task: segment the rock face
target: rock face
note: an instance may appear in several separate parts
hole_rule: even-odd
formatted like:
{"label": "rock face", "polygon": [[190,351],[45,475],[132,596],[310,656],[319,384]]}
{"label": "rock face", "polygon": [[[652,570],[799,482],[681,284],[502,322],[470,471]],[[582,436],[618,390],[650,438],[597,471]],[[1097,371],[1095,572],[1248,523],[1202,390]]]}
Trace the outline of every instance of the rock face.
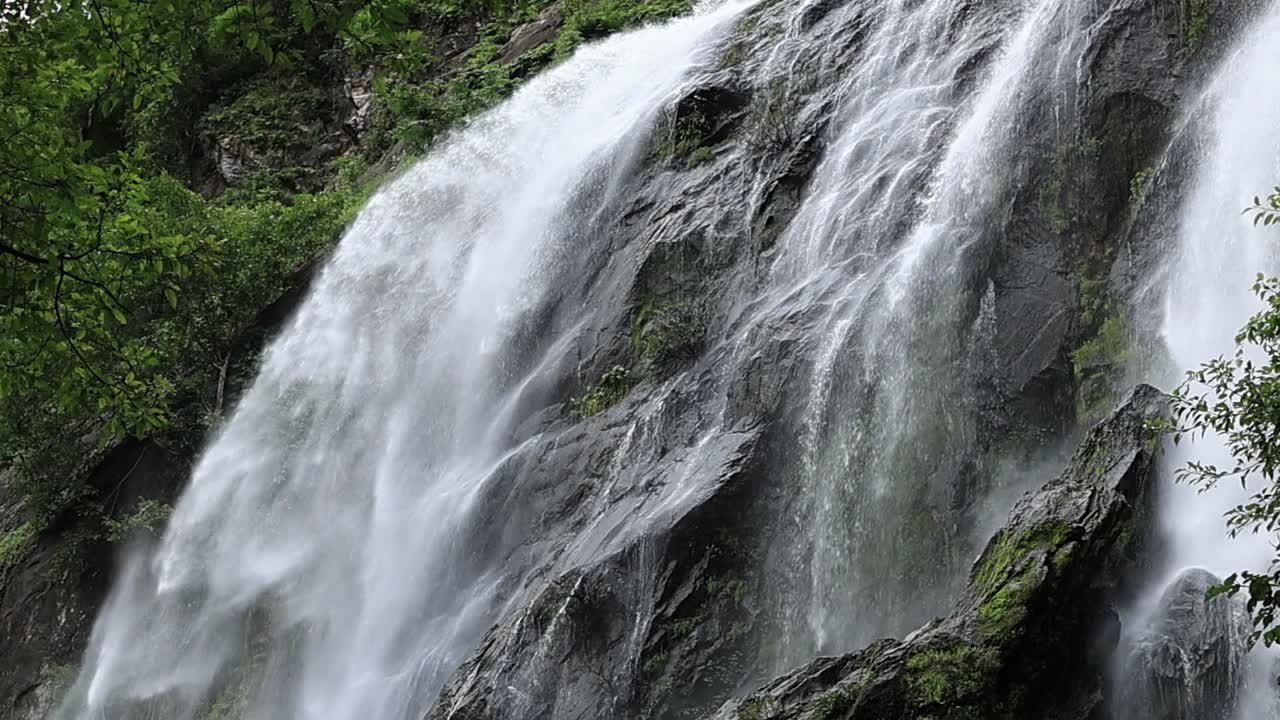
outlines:
{"label": "rock face", "polygon": [[[833,347],[832,385],[852,387],[893,355],[955,354],[973,375],[870,385],[810,420],[813,360],[836,326],[824,313],[865,270],[871,253],[900,246],[916,222],[931,173],[890,167],[866,184],[865,196],[900,195],[873,239],[854,226],[838,239],[851,248],[830,275],[792,292],[766,295],[773,265],[832,145],[849,79],[859,79],[881,4],[859,0],[823,0],[792,19],[793,4],[767,0],[756,5],[686,96],[674,100],[614,206],[594,208],[581,240],[608,244],[607,257],[586,252],[566,269],[560,306],[592,308],[588,316],[532,318],[529,332],[581,321],[583,342],[548,394],[567,400],[617,364],[643,377],[620,403],[579,423],[557,406],[534,408],[519,435],[551,430],[486,503],[483,550],[511,572],[493,624],[428,713],[433,720],[702,717],[722,707],[717,718],[1086,718],[1103,702],[1102,672],[1117,622],[1106,601],[1120,571],[1138,555],[1150,505],[1151,437],[1142,425],[1162,404],[1154,389],[1142,387],[1082,445],[1064,475],[1022,501],[964,582],[979,499],[999,489],[995,462],[1057,442],[1090,416],[1074,403],[1093,370],[1122,365],[1114,355],[1073,366],[1072,349],[1102,322],[1086,289],[1107,283],[1084,269],[1114,262],[1117,288],[1148,281],[1148,268],[1131,261],[1158,248],[1159,218],[1131,196],[1131,182],[1167,145],[1179,104],[1213,55],[1215,42],[1192,51],[1167,0],[1064,1],[1051,21],[1065,39],[1045,45],[1009,133],[1021,155],[984,173],[1008,174],[995,211],[972,228],[971,251],[934,275],[956,281],[957,327],[976,327],[972,343],[919,333],[874,356],[852,341]],[[930,395],[963,382],[979,388],[959,401],[913,412],[948,422],[921,430],[897,458],[893,504],[860,497],[855,511],[894,519],[861,540],[875,552],[849,622],[878,628],[891,616],[906,616],[912,628],[953,602],[952,574],[964,587],[954,613],[902,641],[880,641],[858,653],[816,660],[737,703],[723,702],[756,683],[780,631],[776,596],[807,593],[790,573],[810,574],[793,541],[816,533],[797,521],[809,491],[795,469],[807,423],[830,429],[834,447],[868,429],[854,424],[892,383]],[[61,665],[74,662],[111,573],[105,548],[88,576],[52,581],[49,565],[59,538],[49,537],[0,598],[0,717],[38,717]],[[958,71],[944,92],[918,168],[942,165],[944,143],[1024,2],[955,0],[943,36],[910,39],[956,47]],[[334,131],[359,136],[368,128],[369,80],[349,77]],[[511,35],[503,59],[542,42],[563,22],[558,4]],[[249,151],[229,144],[215,155],[229,181],[244,174]],[[1232,0],[1203,0],[1224,23]],[[164,473],[179,475],[190,457],[170,457]],[[844,161],[872,164],[856,146]],[[475,40],[460,32],[455,59]],[[864,304],[886,304],[879,289]],[[584,289],[566,278],[592,278]]]}
{"label": "rock face", "polygon": [[1095,717],[1101,706],[1102,666],[1115,641],[1116,618],[1107,601],[1120,571],[1133,560],[1154,499],[1153,457],[1156,440],[1145,424],[1164,413],[1164,397],[1150,386],[1139,386],[1113,415],[1091,431],[1062,475],[1018,502],[1004,528],[995,534],[974,566],[967,589],[951,615],[926,626],[904,640],[883,640],[855,654],[818,660],[772,682],[748,698],[728,704],[715,715],[716,720],[939,718],[974,720]]}
{"label": "rock face", "polygon": [[1137,640],[1125,663],[1127,671],[1122,687],[1119,717],[1140,717],[1150,720],[1193,720],[1233,717],[1246,673],[1246,657],[1251,624],[1242,599],[1222,596],[1209,600],[1206,593],[1221,580],[1202,568],[1184,571],[1167,587],[1147,628]]}

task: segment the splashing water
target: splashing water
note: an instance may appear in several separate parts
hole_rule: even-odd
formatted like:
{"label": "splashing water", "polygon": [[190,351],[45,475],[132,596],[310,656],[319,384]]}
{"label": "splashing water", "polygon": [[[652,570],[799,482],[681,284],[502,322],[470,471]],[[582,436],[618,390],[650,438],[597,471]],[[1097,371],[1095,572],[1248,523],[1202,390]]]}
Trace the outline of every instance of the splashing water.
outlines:
{"label": "splashing water", "polygon": [[838,91],[837,135],[815,173],[802,209],[781,238],[771,274],[778,305],[799,297],[824,309],[800,433],[803,496],[810,500],[794,521],[812,541],[787,563],[807,571],[786,584],[808,586],[805,603],[791,602],[784,612],[785,666],[810,654],[849,651],[877,637],[906,633],[944,609],[959,588],[967,543],[936,489],[956,487],[976,439],[969,389],[994,327],[993,288],[982,267],[997,235],[988,228],[1012,192],[1001,173],[1018,155],[1016,116],[1034,92],[1058,82],[1061,68],[1063,5],[1053,0],[1014,4],[1010,11],[974,19],[954,0],[890,3],[875,13],[859,65]]}
{"label": "splashing water", "polygon": [[[1274,275],[1280,268],[1276,237],[1251,225],[1251,217],[1240,215],[1240,208],[1280,180],[1280,104],[1256,91],[1249,78],[1280,73],[1276,40],[1280,35],[1280,5],[1275,5],[1260,19],[1218,69],[1200,101],[1192,126],[1204,128],[1194,151],[1196,168],[1189,199],[1180,211],[1176,253],[1170,262],[1161,333],[1175,374],[1193,368],[1214,357],[1235,353],[1235,334],[1262,305],[1250,289],[1258,272]],[[1168,488],[1161,501],[1160,524],[1170,544],[1167,575],[1154,583],[1152,598],[1176,575],[1188,567],[1204,567],[1220,578],[1241,570],[1264,571],[1275,553],[1266,535],[1247,535],[1231,540],[1226,534],[1224,513],[1249,495],[1237,482],[1227,482],[1205,494],[1183,483]],[[1236,716],[1242,720],[1278,716],[1270,665],[1275,654],[1254,651],[1254,675]],[[1232,466],[1232,457],[1221,438],[1211,435],[1199,439],[1187,438],[1164,456],[1166,476],[1193,461],[1224,467]]]}
{"label": "splashing water", "polygon": [[522,451],[513,429],[522,409],[551,395],[541,370],[564,363],[571,321],[528,337],[558,294],[596,214],[608,205],[655,115],[749,2],[735,0],[666,25],[642,30],[583,48],[570,60],[533,81],[497,110],[484,115],[374,197],[352,226],[298,316],[268,352],[257,380],[200,461],[159,549],[134,554],[98,620],[81,675],[59,715],[66,718],[133,717],[189,718],[234,665],[250,662],[262,688],[246,701],[245,718],[421,718],[441,684],[471,649],[498,609],[502,579],[485,543],[471,541],[478,499],[506,461]]}
{"label": "splashing water", "polygon": [[[557,402],[582,322],[581,255],[606,256],[612,249],[594,239],[609,220],[659,112],[683,91],[751,0],[730,0],[683,19],[588,46],[455,135],[375,197],[356,221],[295,320],[268,352],[258,379],[200,461],[160,548],[134,553],[96,625],[83,671],[59,715],[64,718],[190,718],[237,671],[258,676],[257,689],[241,701],[246,719],[419,719],[495,619],[518,605],[503,555],[534,538],[510,537],[488,495],[520,463],[536,461],[529,413]],[[740,324],[728,329],[712,407],[696,424],[662,496],[616,504],[609,482],[662,443],[675,382],[660,387],[620,434],[584,528],[561,548],[567,557],[593,556],[639,515],[661,514],[699,493],[729,418],[726,384],[757,358],[759,339],[802,312],[818,316],[797,387],[795,492],[801,497],[783,550],[778,669],[821,652],[848,651],[876,637],[910,631],[951,602],[975,542],[946,506],[976,464],[975,386],[987,380],[999,321],[997,292],[989,261],[1014,189],[1004,176],[1022,161],[1018,123],[1029,105],[1078,81],[1074,13],[1092,11],[1063,0],[1011,0],[974,13],[971,0],[896,0],[831,7],[809,0],[785,11],[786,25],[759,71],[755,89],[802,84],[813,67],[838,76],[834,91],[813,101],[835,105],[826,145],[795,216],[768,255],[766,287],[742,290]],[[1201,362],[1206,348],[1229,349],[1233,332],[1256,305],[1246,291],[1253,273],[1274,266],[1265,238],[1237,223],[1234,208],[1278,179],[1280,108],[1240,81],[1240,68],[1280,68],[1265,39],[1280,35],[1280,10],[1257,30],[1210,91],[1215,119],[1171,278],[1164,336],[1180,368]],[[1220,520],[1183,487],[1168,501],[1165,516],[1179,538],[1177,562],[1226,571],[1267,559],[1250,543],[1223,544]],[[624,652],[638,666],[655,600],[644,580],[662,560],[659,549],[643,544]],[[817,10],[842,15],[829,25],[857,29],[857,66],[848,71],[803,33]],[[508,689],[523,704],[556,656],[540,645],[527,676]],[[569,603],[586,583],[579,574],[553,609],[547,633],[567,632]]]}

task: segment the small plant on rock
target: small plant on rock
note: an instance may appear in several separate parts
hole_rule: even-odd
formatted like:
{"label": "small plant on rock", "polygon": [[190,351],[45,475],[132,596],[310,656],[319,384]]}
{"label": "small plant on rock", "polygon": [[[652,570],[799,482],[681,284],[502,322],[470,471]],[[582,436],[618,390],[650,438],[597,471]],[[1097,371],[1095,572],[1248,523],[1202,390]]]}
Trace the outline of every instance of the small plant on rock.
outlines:
{"label": "small plant on rock", "polygon": [[635,383],[628,369],[621,366],[613,366],[601,377],[600,381],[583,395],[571,399],[571,413],[580,420],[597,415],[613,405],[628,393]]}

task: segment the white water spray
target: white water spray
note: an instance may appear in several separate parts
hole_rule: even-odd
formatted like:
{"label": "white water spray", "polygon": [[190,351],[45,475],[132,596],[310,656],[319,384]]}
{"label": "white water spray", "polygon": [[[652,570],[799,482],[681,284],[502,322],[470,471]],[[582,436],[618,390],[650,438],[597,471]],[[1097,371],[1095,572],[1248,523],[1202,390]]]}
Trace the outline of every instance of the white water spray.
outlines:
{"label": "white water spray", "polygon": [[569,61],[534,80],[501,107],[481,117],[373,198],[351,228],[296,318],[266,354],[259,378],[201,459],[158,550],[134,554],[97,622],[81,676],[60,713],[63,718],[190,717],[233,666],[249,664],[261,687],[242,709],[245,718],[418,720],[504,602],[501,560],[473,526],[480,499],[524,446],[513,438],[521,407],[548,400],[544,369],[563,366],[573,322],[531,334],[584,245],[595,214],[608,205],[657,114],[750,1],[733,0],[689,17],[584,47]]}
{"label": "white water spray", "polygon": [[[1278,6],[1265,21],[1261,22],[1222,65],[1201,103],[1206,112],[1207,136],[1197,148],[1198,163],[1190,199],[1181,212],[1178,253],[1171,266],[1162,333],[1176,369],[1187,370],[1219,355],[1232,355],[1236,348],[1234,338],[1247,319],[1263,307],[1251,290],[1256,274],[1277,272],[1278,240],[1272,232],[1254,227],[1240,209],[1280,181],[1280,104],[1258,92],[1249,78],[1280,72],[1280,10]],[[1264,568],[1271,554],[1264,537],[1245,537],[1233,542],[1224,536],[1223,512],[1247,497],[1236,483],[1224,483],[1209,494],[1198,494],[1195,488],[1180,484],[1169,493],[1161,517],[1169,533],[1177,539],[1173,559],[1176,566],[1199,565],[1220,576],[1245,568]],[[1220,438],[1211,436],[1175,447],[1168,459],[1177,468],[1190,459],[1229,468],[1232,460]]]}
{"label": "white water spray", "polygon": [[[1169,352],[1173,376],[1215,357],[1234,355],[1236,333],[1263,305],[1250,290],[1258,273],[1273,275],[1280,270],[1280,239],[1271,231],[1255,227],[1240,209],[1280,181],[1280,106],[1270,94],[1258,91],[1251,78],[1280,74],[1280,7],[1278,3],[1252,28],[1221,65],[1193,113],[1191,129],[1202,133],[1193,150],[1195,171],[1187,201],[1179,213],[1177,251],[1170,264],[1161,335]],[[1250,492],[1231,480],[1205,493],[1183,483],[1166,487],[1159,516],[1164,535],[1171,540],[1167,576],[1153,584],[1153,590],[1134,622],[1141,627],[1163,588],[1186,568],[1203,567],[1221,578],[1241,570],[1264,571],[1274,556],[1271,537],[1248,534],[1232,540],[1226,535],[1225,512],[1247,498]],[[1211,434],[1203,438],[1186,438],[1164,456],[1164,473],[1168,477],[1192,460],[1228,469],[1234,462],[1222,438]],[[1254,675],[1237,716],[1242,720],[1270,717],[1276,712],[1270,653],[1254,652]]]}

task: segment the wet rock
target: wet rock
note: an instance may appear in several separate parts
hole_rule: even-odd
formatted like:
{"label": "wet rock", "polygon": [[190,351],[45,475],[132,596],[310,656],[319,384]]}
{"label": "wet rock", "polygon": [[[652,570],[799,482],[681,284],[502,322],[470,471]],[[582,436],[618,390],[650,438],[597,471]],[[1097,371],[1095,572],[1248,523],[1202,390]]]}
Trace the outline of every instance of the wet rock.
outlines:
{"label": "wet rock", "polygon": [[1220,583],[1220,579],[1203,569],[1192,569],[1184,572],[1166,588],[1149,625],[1137,640],[1125,663],[1127,670],[1122,686],[1121,716],[1128,717],[1138,715],[1151,720],[1193,720],[1233,717],[1240,691],[1245,681],[1250,621],[1242,599],[1220,596],[1211,600],[1206,597],[1209,589]]}
{"label": "wet rock", "polygon": [[210,144],[209,153],[223,182],[228,186],[237,186],[259,162],[259,158],[252,148],[245,143],[234,137],[215,138]]}
{"label": "wet rock", "polygon": [[[536,536],[566,548],[531,568],[531,576],[548,578],[519,591],[511,611],[495,625],[441,693],[428,718],[640,717],[661,715],[708,702],[707,693],[723,692],[720,673],[735,672],[724,660],[735,653],[744,658],[750,644],[749,589],[741,574],[748,557],[733,539],[746,519],[744,497],[758,478],[760,428],[744,427],[711,440],[707,445],[678,451],[651,467],[637,464],[602,488],[574,470],[593,463],[601,437],[615,438],[619,452],[633,451],[624,439],[637,431],[629,424],[616,424],[629,410],[623,406],[592,419],[590,430],[560,438],[539,463],[524,468],[512,496],[501,505],[514,511],[509,523],[535,522],[543,526]],[[628,413],[644,412],[632,404]]]}
{"label": "wet rock", "polygon": [[1108,599],[1121,572],[1133,558],[1135,539],[1146,534],[1147,510],[1154,500],[1154,436],[1145,424],[1165,412],[1164,396],[1149,386],[1138,386],[1121,407],[1088,435],[1061,476],[1018,502],[1005,526],[993,537],[973,567],[965,593],[949,617],[932,622],[903,640],[881,640],[860,652],[836,658],[823,658],[769,683],[749,697],[726,704],[713,718],[717,720],[924,718],[1089,718],[1102,706],[1102,661],[1114,646],[1116,618]]}
{"label": "wet rock", "polygon": [[523,54],[556,38],[564,21],[562,3],[556,2],[541,11],[538,18],[517,28],[513,31],[509,40],[504,44],[499,53],[499,62],[506,64],[513,63]]}
{"label": "wet rock", "polygon": [[350,74],[345,77],[343,83],[346,108],[342,120],[342,127],[349,136],[352,142],[358,142],[370,130],[371,116],[374,96],[373,77],[372,71],[367,70],[363,72]]}

